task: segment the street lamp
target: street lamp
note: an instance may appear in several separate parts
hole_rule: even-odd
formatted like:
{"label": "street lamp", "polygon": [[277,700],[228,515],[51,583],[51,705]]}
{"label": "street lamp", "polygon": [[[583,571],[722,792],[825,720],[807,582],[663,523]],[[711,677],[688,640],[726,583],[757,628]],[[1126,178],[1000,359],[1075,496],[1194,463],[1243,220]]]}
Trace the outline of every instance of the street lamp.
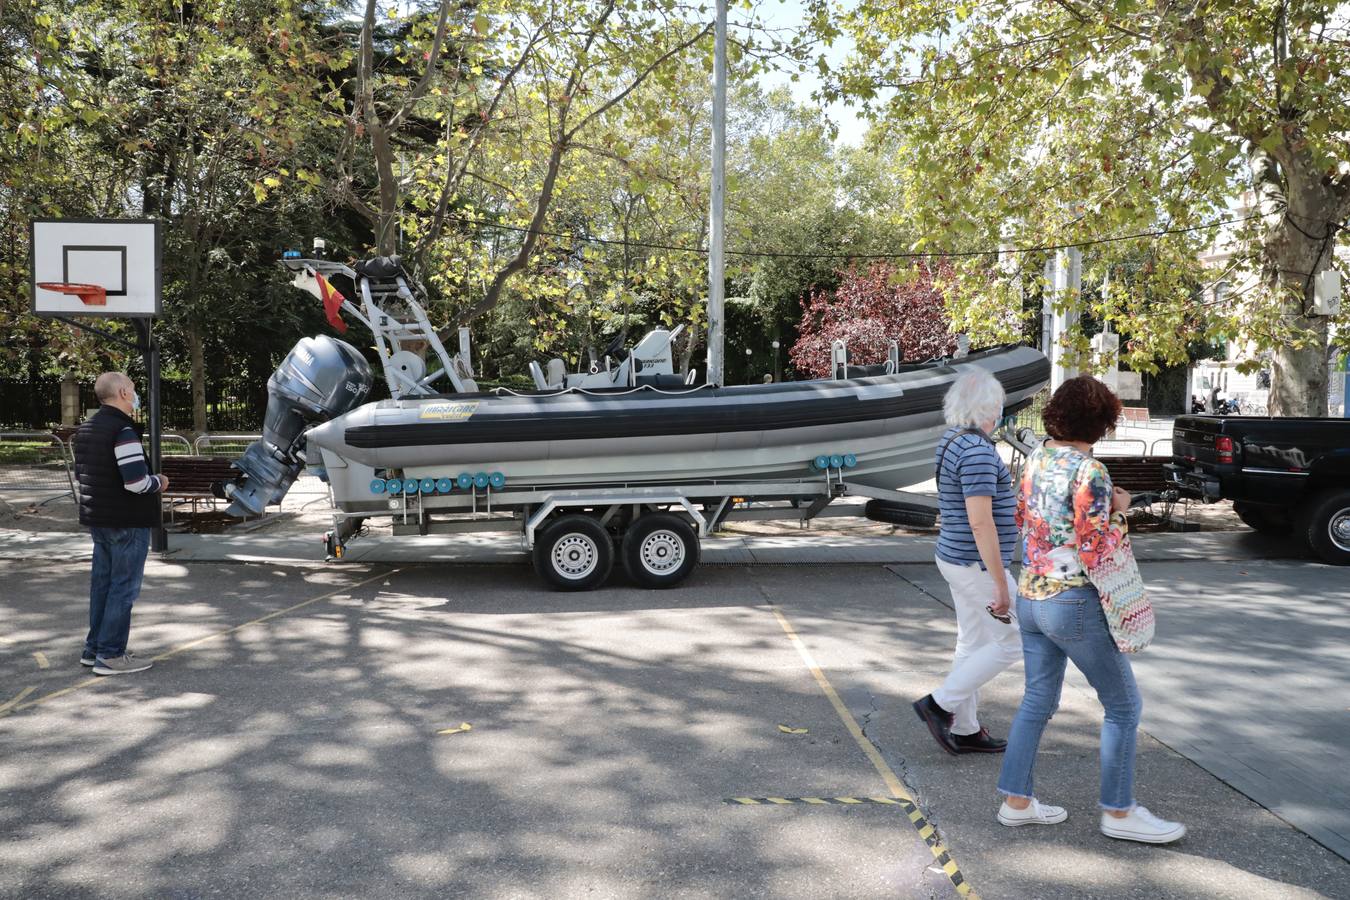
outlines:
{"label": "street lamp", "polygon": [[780,342],[774,339],[771,343],[774,353],[774,379],[775,383],[781,381],[781,377],[779,361],[779,354]]}

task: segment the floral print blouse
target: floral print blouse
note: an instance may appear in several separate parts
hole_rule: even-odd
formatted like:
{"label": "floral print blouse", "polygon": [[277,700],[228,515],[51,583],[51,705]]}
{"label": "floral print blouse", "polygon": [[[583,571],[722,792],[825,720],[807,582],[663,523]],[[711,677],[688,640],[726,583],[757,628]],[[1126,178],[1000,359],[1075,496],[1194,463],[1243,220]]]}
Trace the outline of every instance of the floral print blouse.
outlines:
{"label": "floral print blouse", "polygon": [[1045,599],[1070,588],[1090,584],[1085,570],[1096,567],[1099,557],[1115,550],[1127,533],[1124,515],[1112,511],[1112,482],[1103,463],[1070,447],[1040,447],[1028,458],[1021,479],[1015,518],[1024,539],[1019,592],[1028,599]]}

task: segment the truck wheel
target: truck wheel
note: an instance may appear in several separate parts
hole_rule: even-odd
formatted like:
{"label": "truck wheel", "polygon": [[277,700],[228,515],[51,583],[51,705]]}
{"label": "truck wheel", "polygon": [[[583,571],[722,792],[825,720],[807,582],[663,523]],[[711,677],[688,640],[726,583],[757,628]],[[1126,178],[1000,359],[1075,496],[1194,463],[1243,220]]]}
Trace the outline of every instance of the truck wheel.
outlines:
{"label": "truck wheel", "polygon": [[536,537],[532,558],[537,573],[552,588],[565,591],[579,591],[592,589],[603,583],[609,575],[614,561],[613,543],[607,530],[594,517],[578,514],[560,516]]}
{"label": "truck wheel", "polygon": [[1350,565],[1350,490],[1334,490],[1310,499],[1299,532],[1305,535],[1313,551],[1324,561],[1336,565]]}
{"label": "truck wheel", "polygon": [[1234,501],[1233,510],[1243,522],[1259,533],[1275,535],[1288,533],[1292,524],[1286,511],[1277,507],[1267,506],[1240,501]]}
{"label": "truck wheel", "polygon": [[679,584],[690,574],[698,562],[700,554],[699,539],[694,529],[680,517],[670,513],[654,512],[639,517],[626,531],[622,547],[622,555],[625,571],[640,586],[648,588],[668,588]]}

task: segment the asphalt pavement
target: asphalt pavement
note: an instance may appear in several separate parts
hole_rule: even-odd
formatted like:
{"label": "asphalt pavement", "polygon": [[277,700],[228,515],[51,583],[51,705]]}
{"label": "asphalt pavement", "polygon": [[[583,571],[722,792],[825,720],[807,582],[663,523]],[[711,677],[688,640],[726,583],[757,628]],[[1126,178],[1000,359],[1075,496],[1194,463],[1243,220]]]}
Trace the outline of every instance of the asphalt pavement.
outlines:
{"label": "asphalt pavement", "polygon": [[[1145,563],[1160,614],[1160,640],[1136,660],[1145,702],[1138,775],[1140,801],[1191,826],[1183,842],[1161,848],[1110,841],[1096,831],[1098,706],[1080,679],[1072,678],[1043,746],[1037,777],[1043,798],[1069,808],[1069,822],[1052,828],[1005,829],[993,819],[998,758],[945,756],[908,707],[942,679],[955,635],[940,576],[924,562],[799,565],[732,556],[699,569],[681,589],[654,593],[619,582],[587,594],[548,593],[519,562],[491,564],[359,563],[344,566],[152,560],[136,615],[132,647],[159,660],[150,672],[98,680],[77,665],[88,563],[33,555],[0,564],[0,897],[266,896],[679,897],[1350,897],[1344,816],[1350,773],[1325,764],[1350,735],[1345,686],[1350,672],[1350,583],[1343,571],[1296,559]],[[1020,695],[1020,666],[992,682],[984,701],[986,724],[1004,734]]]}

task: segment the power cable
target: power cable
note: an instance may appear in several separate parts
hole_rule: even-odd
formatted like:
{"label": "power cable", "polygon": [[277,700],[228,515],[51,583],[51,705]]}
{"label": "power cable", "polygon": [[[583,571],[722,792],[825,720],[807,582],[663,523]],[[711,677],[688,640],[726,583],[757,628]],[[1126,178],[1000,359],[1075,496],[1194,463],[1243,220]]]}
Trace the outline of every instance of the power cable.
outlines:
{"label": "power cable", "polygon": [[[726,249],[726,255],[750,258],[834,259],[928,259],[1030,254],[1195,232],[1244,222],[1262,217],[1262,212],[1245,216],[1215,221],[1187,227],[1161,229],[1054,244],[1047,244],[1028,247],[962,251],[952,250],[914,251],[879,253],[830,252],[799,252]],[[561,238],[576,242],[608,246],[648,249],[704,255],[708,253],[706,248],[653,242],[614,240],[525,227],[462,217],[448,217],[453,221],[464,225],[539,236]]]}

